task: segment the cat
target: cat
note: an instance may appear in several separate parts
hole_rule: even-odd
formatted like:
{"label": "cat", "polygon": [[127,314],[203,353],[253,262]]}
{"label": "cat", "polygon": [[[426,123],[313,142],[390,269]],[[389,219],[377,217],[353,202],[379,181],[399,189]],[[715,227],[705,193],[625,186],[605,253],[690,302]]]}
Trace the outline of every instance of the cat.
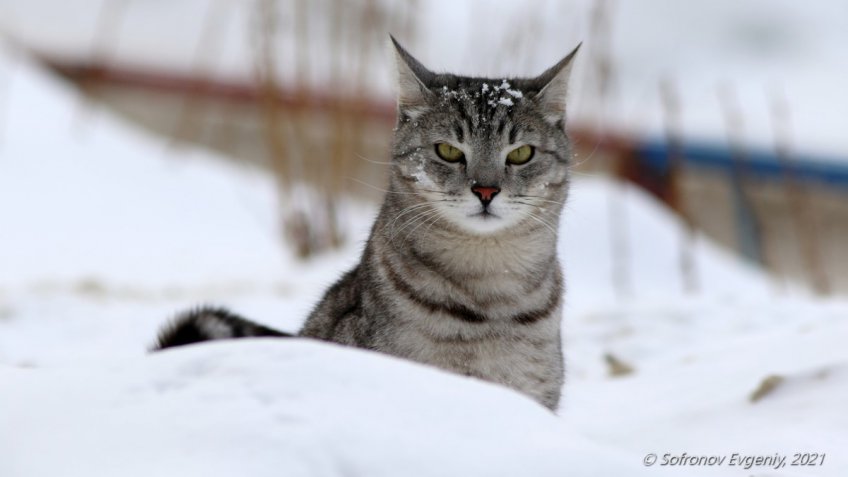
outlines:
{"label": "cat", "polygon": [[[564,280],[557,255],[557,231],[563,204],[567,197],[571,146],[565,131],[565,109],[569,72],[579,47],[539,76],[531,79],[485,79],[433,73],[422,65],[392,37],[397,67],[398,102],[388,189],[359,263],[331,286],[311,313],[298,335],[386,353],[507,386],[526,394],[554,411],[558,406],[563,380],[563,361],[560,331]],[[203,308],[186,313],[159,335],[158,349],[205,340],[249,336],[289,336],[219,309]]]}

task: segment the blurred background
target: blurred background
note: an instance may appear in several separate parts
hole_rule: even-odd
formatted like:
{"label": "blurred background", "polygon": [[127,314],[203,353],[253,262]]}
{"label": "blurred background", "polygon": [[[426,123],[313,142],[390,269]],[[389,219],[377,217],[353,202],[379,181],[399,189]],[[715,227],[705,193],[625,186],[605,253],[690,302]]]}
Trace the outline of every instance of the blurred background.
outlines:
{"label": "blurred background", "polygon": [[[434,70],[497,77],[537,75],[583,41],[573,79],[568,126],[577,148],[574,176],[606,176],[649,192],[684,223],[676,260],[686,290],[697,291],[704,283],[690,247],[701,234],[769,274],[776,288],[797,286],[822,294],[848,294],[848,141],[845,134],[848,69],[848,3],[775,0],[681,2],[670,0],[449,1],[333,0],[0,0],[0,40],[5,44],[4,73],[0,78],[0,150],[16,140],[10,124],[14,99],[24,93],[19,76],[21,68],[41,67],[80,94],[61,125],[77,141],[98,133],[104,114],[145,130],[160,157],[179,162],[181,149],[212,150],[214,158],[274,175],[278,244],[306,261],[351,241],[350,222],[340,203],[380,201],[395,114],[388,33],[392,33],[423,63]],[[635,281],[629,235],[644,232],[627,224],[626,196],[615,195],[599,210],[612,233],[607,252],[612,272],[609,286],[625,296]],[[108,158],[119,165],[123,157]]]}

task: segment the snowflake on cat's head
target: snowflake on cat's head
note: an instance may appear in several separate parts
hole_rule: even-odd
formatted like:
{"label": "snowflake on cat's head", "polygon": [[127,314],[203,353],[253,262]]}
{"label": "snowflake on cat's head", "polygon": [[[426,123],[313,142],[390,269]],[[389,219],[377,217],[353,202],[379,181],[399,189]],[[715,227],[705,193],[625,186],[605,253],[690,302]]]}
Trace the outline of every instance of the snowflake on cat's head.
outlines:
{"label": "snowflake on cat's head", "polygon": [[466,101],[472,98],[476,99],[481,97],[485,100],[489,107],[495,108],[501,106],[512,107],[516,102],[521,100],[524,96],[520,90],[514,89],[508,80],[504,79],[499,83],[490,84],[486,82],[482,83],[480,89],[471,91],[464,88],[453,90],[446,86],[442,86],[440,93],[442,101],[449,101],[453,100]]}
{"label": "snowflake on cat's head", "polygon": [[498,105],[513,106],[515,102],[521,100],[523,97],[523,93],[519,90],[513,89],[510,83],[505,79],[498,85],[490,85],[487,83],[483,83],[481,87],[481,93],[487,100],[487,104],[491,107],[497,107]]}
{"label": "snowflake on cat's head", "polygon": [[456,100],[460,100],[464,101],[469,99],[471,97],[465,89],[461,89],[453,90],[449,89],[448,86],[443,86],[441,92],[441,96],[443,101]]}

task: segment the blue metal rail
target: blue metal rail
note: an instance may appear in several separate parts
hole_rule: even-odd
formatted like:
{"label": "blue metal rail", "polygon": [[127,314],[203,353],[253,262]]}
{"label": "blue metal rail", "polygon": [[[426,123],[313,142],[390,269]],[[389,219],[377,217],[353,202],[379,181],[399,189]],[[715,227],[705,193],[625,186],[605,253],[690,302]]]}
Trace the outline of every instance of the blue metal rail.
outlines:
{"label": "blue metal rail", "polygon": [[[823,184],[848,189],[848,158],[817,156],[800,153],[792,155],[788,166],[783,163],[774,151],[752,148],[744,151],[744,156],[737,170],[747,177],[781,181],[788,177],[801,182],[812,184]],[[688,142],[682,148],[682,162],[685,167],[694,166],[718,170],[731,175],[735,170],[733,152],[730,147],[706,142]],[[634,143],[636,156],[648,166],[658,171],[667,171],[669,163],[669,144],[662,140],[649,140]]]}

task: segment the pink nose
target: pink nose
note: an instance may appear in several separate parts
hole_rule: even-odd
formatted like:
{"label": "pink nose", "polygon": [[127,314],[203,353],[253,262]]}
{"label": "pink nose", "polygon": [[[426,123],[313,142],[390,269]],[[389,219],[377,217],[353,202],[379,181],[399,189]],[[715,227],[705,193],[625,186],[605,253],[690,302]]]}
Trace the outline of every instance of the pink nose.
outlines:
{"label": "pink nose", "polygon": [[488,205],[495,196],[500,192],[500,188],[496,187],[486,186],[473,186],[471,189],[474,194],[478,196],[478,197],[484,205]]}

